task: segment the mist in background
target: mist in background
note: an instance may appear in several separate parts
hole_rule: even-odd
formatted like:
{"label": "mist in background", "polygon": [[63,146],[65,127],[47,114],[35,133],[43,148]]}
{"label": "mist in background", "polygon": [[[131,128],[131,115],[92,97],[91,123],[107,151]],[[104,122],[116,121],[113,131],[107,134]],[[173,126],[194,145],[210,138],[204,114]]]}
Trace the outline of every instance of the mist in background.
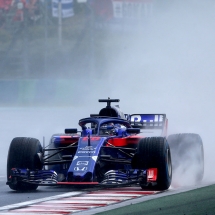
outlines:
{"label": "mist in background", "polygon": [[[135,36],[125,44],[124,49],[120,51],[117,60],[108,68],[111,72],[111,79],[110,84],[112,91],[111,98],[119,94],[122,101],[121,106],[129,113],[166,113],[169,120],[169,134],[178,133],[199,133],[203,140],[205,153],[205,180],[215,179],[215,174],[211,169],[214,162],[214,158],[213,154],[215,147],[215,142],[213,139],[215,124],[213,120],[215,117],[214,107],[215,101],[214,93],[215,67],[214,56],[215,58],[215,27],[214,17],[215,3],[212,1],[174,1],[161,8],[156,8],[155,15],[147,26],[146,31],[141,35]],[[121,84],[117,84],[119,80],[121,80]]]}
{"label": "mist in background", "polygon": [[[215,78],[215,4],[213,0],[181,0],[167,1],[154,1],[152,13],[146,18],[142,24],[138,21],[131,25],[124,20],[124,28],[116,30],[110,27],[104,30],[98,23],[98,17],[94,17],[97,28],[90,29],[92,19],[85,19],[81,24],[78,33],[72,37],[64,35],[63,46],[59,49],[50,45],[51,40],[57,41],[57,36],[49,40],[48,52],[51,56],[44,67],[44,61],[40,61],[43,65],[42,70],[37,69],[38,63],[28,65],[33,67],[27,74],[13,73],[9,76],[6,70],[2,71],[2,79],[15,80],[35,80],[34,84],[29,87],[22,83],[22,91],[19,95],[20,100],[15,104],[5,98],[14,98],[9,91],[13,87],[3,88],[2,94],[6,102],[2,103],[1,114],[1,143],[2,149],[0,153],[2,163],[1,168],[5,169],[7,153],[10,141],[16,136],[31,136],[40,139],[45,135],[47,143],[52,133],[61,133],[67,127],[76,127],[79,118],[87,117],[92,113],[98,113],[103,106],[96,101],[100,98],[120,98],[120,108],[126,113],[166,113],[169,120],[169,134],[178,133],[197,133],[202,137],[205,151],[205,175],[204,180],[215,180],[215,173],[211,169],[214,162],[215,141],[213,137],[215,126],[215,113],[214,109],[215,99],[214,94],[215,88],[214,84]],[[82,13],[92,18],[89,10]],[[19,83],[16,89],[21,89]],[[29,90],[33,92],[26,95]],[[33,46],[37,46],[34,40]],[[53,89],[53,83],[57,86]],[[45,52],[40,52],[42,56]]]}

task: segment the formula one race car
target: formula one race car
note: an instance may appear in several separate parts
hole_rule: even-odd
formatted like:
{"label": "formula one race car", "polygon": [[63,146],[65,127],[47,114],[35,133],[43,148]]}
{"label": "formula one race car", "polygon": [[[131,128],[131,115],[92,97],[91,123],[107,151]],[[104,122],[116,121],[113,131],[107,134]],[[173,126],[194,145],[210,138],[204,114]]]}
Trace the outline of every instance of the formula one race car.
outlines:
{"label": "formula one race car", "polygon": [[[14,190],[35,190],[38,186],[69,185],[76,185],[122,186],[132,184],[138,184],[144,189],[148,189],[165,190],[169,188],[172,178],[172,167],[170,147],[166,138],[168,121],[165,114],[124,114],[120,111],[119,106],[111,106],[111,102],[119,102],[119,99],[111,99],[100,99],[99,102],[106,102],[107,106],[100,110],[99,114],[93,114],[88,118],[80,119],[79,124],[81,131],[74,129],[65,129],[65,133],[61,134],[54,134],[51,138],[48,147],[42,147],[39,141],[35,138],[19,137],[14,138],[11,143],[8,154],[7,167],[7,185]],[[176,146],[182,136],[174,135],[169,137],[174,153],[177,154],[179,150]],[[196,138],[201,150],[203,150],[201,139],[198,135],[192,134]],[[198,180],[201,180],[203,172],[201,164],[198,173]],[[201,152],[197,157],[202,160],[203,153]],[[173,167],[178,166],[173,163]]]}

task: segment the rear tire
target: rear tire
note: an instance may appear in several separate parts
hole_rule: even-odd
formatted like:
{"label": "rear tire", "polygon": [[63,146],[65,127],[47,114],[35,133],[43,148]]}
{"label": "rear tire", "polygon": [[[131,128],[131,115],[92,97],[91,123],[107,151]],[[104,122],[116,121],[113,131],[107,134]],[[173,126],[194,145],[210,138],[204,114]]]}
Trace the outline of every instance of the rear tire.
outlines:
{"label": "rear tire", "polygon": [[[37,154],[38,153],[42,153],[42,147],[39,141],[39,140],[33,138],[21,137],[17,137],[12,140],[8,153],[7,164],[7,178],[9,182],[10,172],[12,168],[20,168],[34,170],[41,170],[42,168],[42,164]],[[38,185],[31,184],[20,182],[16,182],[18,183],[13,183],[9,184],[9,187],[13,190],[36,190],[38,186]]]}
{"label": "rear tire", "polygon": [[[179,177],[182,178],[186,178],[185,182],[184,183],[189,185],[189,181],[195,183],[199,182],[203,179],[204,173],[204,154],[203,145],[201,137],[197,134],[188,133],[184,133],[182,134],[176,134],[170,135],[167,139],[171,150],[172,156],[173,171],[173,175],[174,181],[178,179]],[[181,183],[183,182],[182,180]]]}
{"label": "rear tire", "polygon": [[[157,183],[157,185],[153,186],[152,189],[163,190],[164,190],[168,189],[171,183],[172,177],[172,172],[171,155],[169,146],[167,142],[166,138],[160,137],[148,137],[150,138],[145,138],[141,139],[138,145],[137,150],[137,161],[138,159],[137,167],[140,169],[158,168]],[[142,184],[140,184],[143,190],[144,189],[148,189],[150,188]]]}

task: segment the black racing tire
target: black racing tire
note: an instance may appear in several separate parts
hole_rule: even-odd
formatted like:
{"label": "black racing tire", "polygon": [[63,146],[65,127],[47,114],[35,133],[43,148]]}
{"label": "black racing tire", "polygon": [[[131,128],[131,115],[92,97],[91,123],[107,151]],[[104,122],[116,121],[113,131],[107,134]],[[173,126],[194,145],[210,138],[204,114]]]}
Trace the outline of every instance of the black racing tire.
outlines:
{"label": "black racing tire", "polygon": [[[170,149],[167,141],[166,138],[162,137],[147,137],[149,138],[144,138],[139,141],[137,148],[137,156],[138,163],[136,163],[138,168],[141,169],[157,168],[158,170],[157,181],[157,185],[151,187],[151,189],[164,190],[168,189],[170,187],[172,178],[172,173],[171,154]],[[150,187],[146,187],[145,185],[140,183],[140,186],[144,189],[150,189]]]}
{"label": "black racing tire", "polygon": [[[167,140],[169,144],[171,150],[172,156],[173,172],[173,178],[175,178],[174,176],[177,175],[177,177],[183,178],[187,178],[186,184],[189,183],[188,180],[192,181],[195,183],[202,181],[204,174],[204,154],[203,143],[201,138],[198,134],[190,133],[182,133],[180,134],[175,134],[168,136]],[[183,175],[178,176],[179,172]]]}
{"label": "black racing tire", "polygon": [[[42,153],[42,147],[38,139],[33,138],[21,137],[17,137],[12,140],[12,141],[9,148],[7,160],[7,178],[9,182],[10,178],[9,180],[10,174],[10,172],[12,168],[27,168],[31,170],[41,170],[42,168],[42,164],[37,154],[38,153]],[[31,184],[20,182],[16,182],[18,183],[10,183],[9,186],[12,190],[19,190],[21,191],[26,190],[36,190],[38,186],[38,185]]]}

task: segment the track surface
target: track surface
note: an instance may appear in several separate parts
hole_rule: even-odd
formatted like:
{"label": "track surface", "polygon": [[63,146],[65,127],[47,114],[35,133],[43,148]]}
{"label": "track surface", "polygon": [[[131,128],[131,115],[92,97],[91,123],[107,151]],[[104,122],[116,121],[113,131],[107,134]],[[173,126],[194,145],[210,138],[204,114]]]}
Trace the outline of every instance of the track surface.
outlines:
{"label": "track surface", "polygon": [[[42,214],[69,214],[74,213],[88,215],[115,209],[130,205],[128,209],[120,209],[116,212],[123,215],[122,210],[129,211],[131,215],[136,210],[140,212],[147,207],[142,205],[142,203],[148,200],[154,200],[161,197],[168,198],[168,196],[175,194],[180,194],[184,192],[207,186],[210,184],[204,182],[200,185],[176,188],[171,188],[165,192],[153,191],[144,191],[138,186],[134,187],[112,188],[107,189],[101,188],[76,189],[66,188],[40,187],[36,192],[28,192],[22,193],[11,191],[3,185],[1,180],[0,193],[0,200],[1,204],[0,211],[0,215],[15,214],[29,214],[33,215]],[[202,201],[199,194],[195,195],[189,194],[187,200],[182,197],[177,198],[186,202],[190,199],[190,195],[194,199],[198,197],[198,201]],[[165,210],[165,205],[159,204],[160,200],[156,202],[157,207],[161,207]],[[207,200],[207,190],[203,198]],[[169,200],[164,200],[164,202],[168,202],[174,198],[170,197]],[[137,206],[130,206],[137,203],[141,203]],[[179,201],[177,199],[176,202],[180,205]],[[209,191],[211,189],[206,187]],[[146,209],[149,210],[154,207]],[[215,200],[211,198],[213,202]],[[187,203],[186,205],[191,205]]]}
{"label": "track surface", "polygon": [[24,192],[26,193],[12,191],[6,184],[6,177],[1,177],[0,180],[0,207],[17,203],[19,203],[27,201],[31,201],[37,199],[53,196],[63,194],[66,192],[76,192],[77,190],[78,189],[64,188],[60,188],[54,187],[56,188],[48,187],[42,187],[38,188],[38,190],[31,192]]}
{"label": "track surface", "polygon": [[83,190],[79,192],[68,192],[64,194],[47,198],[44,198],[11,205],[3,207],[0,207],[0,215],[5,214],[18,213],[27,214],[29,213],[33,215],[42,214],[68,214],[76,212],[81,212],[96,208],[103,207],[110,205],[118,204],[118,203],[150,195],[154,195],[161,192],[155,191],[144,191],[139,187],[134,187],[114,188],[94,190],[92,189],[87,191]]}

